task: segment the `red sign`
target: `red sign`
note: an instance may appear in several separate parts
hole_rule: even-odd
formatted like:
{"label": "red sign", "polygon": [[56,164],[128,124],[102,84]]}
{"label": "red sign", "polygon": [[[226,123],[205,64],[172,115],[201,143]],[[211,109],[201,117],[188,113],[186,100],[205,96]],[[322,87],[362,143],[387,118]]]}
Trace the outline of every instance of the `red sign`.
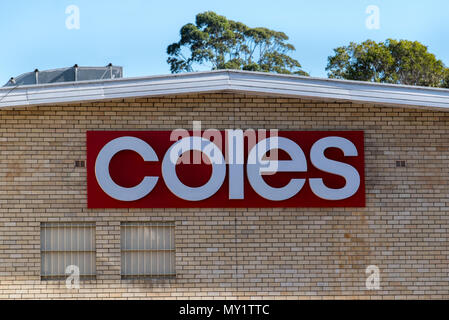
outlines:
{"label": "red sign", "polygon": [[251,131],[232,130],[221,131],[208,130],[195,133],[185,131],[183,135],[169,131],[87,131],[87,164],[88,208],[185,208],[200,207],[204,208],[275,207],[365,207],[364,168],[364,144],[362,131],[279,131],[277,135]]}

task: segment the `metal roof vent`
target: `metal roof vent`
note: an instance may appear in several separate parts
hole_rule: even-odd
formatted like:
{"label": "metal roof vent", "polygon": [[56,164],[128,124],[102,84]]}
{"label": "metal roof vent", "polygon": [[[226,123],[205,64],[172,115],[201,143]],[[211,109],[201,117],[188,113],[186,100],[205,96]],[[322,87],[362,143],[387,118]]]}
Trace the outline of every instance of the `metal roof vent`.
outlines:
{"label": "metal roof vent", "polygon": [[35,68],[34,72],[28,72],[12,78],[4,85],[5,87],[10,86],[31,85],[51,83],[66,82],[78,81],[95,80],[121,78],[123,77],[123,68],[119,66],[113,66],[111,63],[104,67],[81,67],[76,64],[72,67],[47,70],[41,71]]}

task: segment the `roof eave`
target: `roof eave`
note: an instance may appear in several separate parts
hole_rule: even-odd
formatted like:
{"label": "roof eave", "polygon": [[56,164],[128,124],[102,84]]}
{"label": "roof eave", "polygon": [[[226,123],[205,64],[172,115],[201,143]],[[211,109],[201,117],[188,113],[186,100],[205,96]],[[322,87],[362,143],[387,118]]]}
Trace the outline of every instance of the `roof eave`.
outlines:
{"label": "roof eave", "polygon": [[215,71],[133,78],[126,78],[107,80],[60,83],[41,85],[0,88],[0,108],[23,106],[75,103],[123,98],[151,97],[156,96],[217,92],[221,91],[268,95],[272,96],[306,98],[347,101],[363,103],[444,110],[449,110],[449,90],[446,89],[382,84],[354,81],[316,78],[299,76],[270,74],[257,72],[250,72],[230,70]]}

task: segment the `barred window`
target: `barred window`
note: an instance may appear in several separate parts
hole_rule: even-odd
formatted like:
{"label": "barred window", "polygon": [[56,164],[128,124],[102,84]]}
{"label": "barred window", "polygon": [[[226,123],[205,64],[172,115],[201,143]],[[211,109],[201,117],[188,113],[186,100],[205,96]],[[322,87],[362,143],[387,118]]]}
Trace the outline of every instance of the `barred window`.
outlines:
{"label": "barred window", "polygon": [[121,274],[123,278],[161,276],[170,276],[175,275],[175,248],[174,227],[174,223],[121,223]]}
{"label": "barred window", "polygon": [[61,278],[67,276],[66,271],[67,266],[74,265],[78,267],[80,277],[85,277],[90,278],[95,277],[96,270],[95,249],[95,223],[41,223],[41,274],[42,278]]}

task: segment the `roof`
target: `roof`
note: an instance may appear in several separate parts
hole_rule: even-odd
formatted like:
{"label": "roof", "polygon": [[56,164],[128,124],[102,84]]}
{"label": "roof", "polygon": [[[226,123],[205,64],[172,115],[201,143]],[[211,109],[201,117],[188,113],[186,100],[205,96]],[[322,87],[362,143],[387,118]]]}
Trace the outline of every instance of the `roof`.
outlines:
{"label": "roof", "polygon": [[449,89],[373,83],[367,82],[332,79],[231,70],[212,71],[130,78],[57,83],[0,88],[0,108],[20,106],[28,106],[48,104],[74,103],[125,98],[150,97],[169,95],[217,92],[230,92],[288,97],[328,99],[363,103],[449,110]]}

